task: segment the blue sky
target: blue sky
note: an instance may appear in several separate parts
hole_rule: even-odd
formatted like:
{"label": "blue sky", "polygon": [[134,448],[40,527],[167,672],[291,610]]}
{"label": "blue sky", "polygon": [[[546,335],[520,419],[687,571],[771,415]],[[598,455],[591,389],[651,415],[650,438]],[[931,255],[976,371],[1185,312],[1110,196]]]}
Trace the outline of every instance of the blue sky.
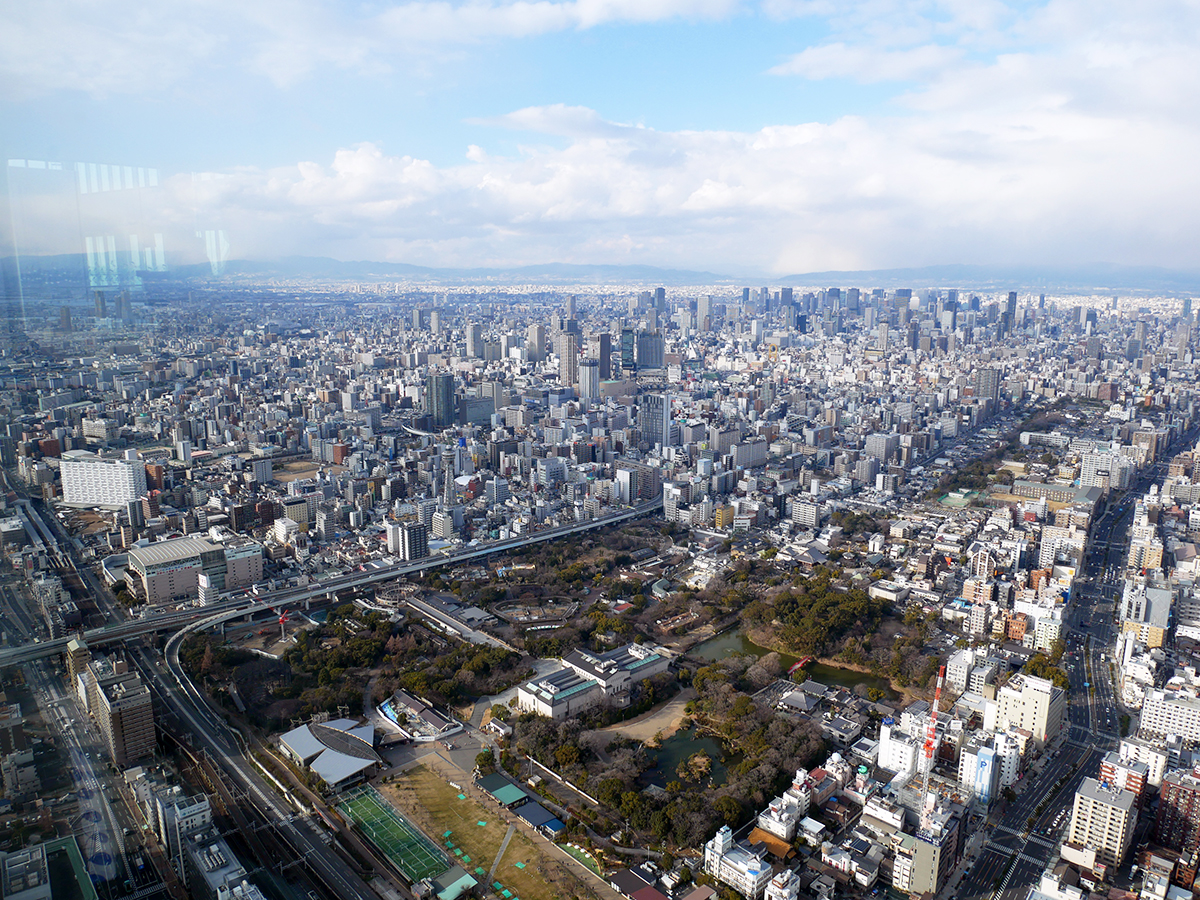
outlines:
{"label": "blue sky", "polygon": [[1198,268],[1190,232],[1196,227],[1200,9],[1188,2],[937,0],[762,0],[558,0],[338,4],[288,0],[133,3],[48,0],[9,8],[0,37],[0,144],[6,157],[156,166],[164,175],[154,214],[182,233],[195,221],[217,222],[228,232],[232,256],[261,258],[294,253],[443,265],[518,265],[541,262],[642,263],[755,274],[951,263],[1015,264],[1108,262]]}

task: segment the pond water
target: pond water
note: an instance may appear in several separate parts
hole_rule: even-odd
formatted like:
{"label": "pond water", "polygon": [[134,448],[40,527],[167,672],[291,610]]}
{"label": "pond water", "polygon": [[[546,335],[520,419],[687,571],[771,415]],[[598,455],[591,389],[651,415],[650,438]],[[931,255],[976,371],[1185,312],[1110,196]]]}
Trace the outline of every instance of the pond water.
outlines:
{"label": "pond water", "polygon": [[[692,648],[689,655],[712,662],[735,655],[749,655],[759,658],[772,651],[753,643],[738,627],[722,633]],[[887,678],[840,667],[815,662],[806,667],[807,677],[824,685],[852,688],[859,683],[881,691],[889,698],[896,699],[899,695],[893,690]],[[800,659],[796,656],[780,653],[780,659],[785,671]]]}
{"label": "pond water", "polygon": [[662,741],[660,748],[656,750],[648,750],[654,761],[654,766],[645,773],[644,778],[649,783],[665,787],[667,782],[678,778],[676,771],[679,764],[698,752],[703,751],[707,753],[711,761],[711,771],[710,776],[714,785],[719,786],[725,783],[728,773],[727,764],[720,762],[725,752],[717,741],[711,737],[697,733],[695,726],[677,730],[674,734]]}

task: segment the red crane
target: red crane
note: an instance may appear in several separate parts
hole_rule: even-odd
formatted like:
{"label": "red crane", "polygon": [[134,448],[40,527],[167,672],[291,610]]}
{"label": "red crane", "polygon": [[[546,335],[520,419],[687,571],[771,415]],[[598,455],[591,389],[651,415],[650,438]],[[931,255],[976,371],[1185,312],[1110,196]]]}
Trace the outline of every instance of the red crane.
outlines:
{"label": "red crane", "polygon": [[933,766],[933,759],[936,741],[936,726],[940,702],[940,697],[944,683],[946,667],[940,665],[934,700],[929,718],[924,749],[926,764],[923,786],[923,799],[925,814],[922,818],[926,818],[932,811],[933,804],[930,799],[929,785]]}

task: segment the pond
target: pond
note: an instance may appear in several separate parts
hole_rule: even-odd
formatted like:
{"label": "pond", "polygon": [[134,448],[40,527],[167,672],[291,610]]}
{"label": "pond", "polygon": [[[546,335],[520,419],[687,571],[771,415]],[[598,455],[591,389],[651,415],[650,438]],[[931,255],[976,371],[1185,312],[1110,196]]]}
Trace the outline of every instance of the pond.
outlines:
{"label": "pond", "polygon": [[643,775],[646,782],[665,788],[667,782],[678,779],[677,770],[679,764],[700,751],[706,752],[712,762],[710,775],[713,785],[718,786],[725,784],[728,773],[727,764],[736,761],[727,759],[725,764],[720,761],[726,752],[713,737],[699,734],[694,725],[677,731],[663,741],[659,749],[648,751],[654,761],[654,766]]}
{"label": "pond", "polygon": [[[887,698],[897,699],[900,695],[892,689],[889,679],[840,667],[814,662],[806,667],[807,676],[816,682],[829,686],[853,688],[859,684],[882,691]],[[749,655],[759,658],[772,651],[753,643],[738,627],[720,634],[692,648],[689,655],[712,662],[735,655]],[[780,659],[785,671],[800,659],[796,656],[780,653]]]}

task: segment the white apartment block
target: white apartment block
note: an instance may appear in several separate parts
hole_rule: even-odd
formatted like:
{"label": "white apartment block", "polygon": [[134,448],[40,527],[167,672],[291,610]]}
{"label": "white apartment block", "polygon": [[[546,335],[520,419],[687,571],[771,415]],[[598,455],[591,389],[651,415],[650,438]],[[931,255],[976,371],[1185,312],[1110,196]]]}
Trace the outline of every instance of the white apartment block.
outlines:
{"label": "white apartment block", "polygon": [[60,464],[64,503],[85,506],[121,507],[147,493],[146,470],[141,460],[104,459],[88,454],[81,454],[73,458],[63,458]]}
{"label": "white apartment block", "polygon": [[1147,784],[1156,787],[1161,786],[1166,770],[1170,756],[1167,750],[1156,744],[1137,737],[1121,738],[1118,752],[1122,760],[1133,760],[1145,763],[1147,767]]}
{"label": "white apartment block", "polygon": [[811,799],[811,791],[807,783],[807,773],[802,769],[797,771],[792,786],[781,796],[773,800],[756,819],[758,827],[769,833],[788,841],[793,840],[799,823],[807,814]]}
{"label": "white apartment block", "polygon": [[1135,795],[1128,790],[1107,788],[1094,778],[1085,778],[1076,794],[1068,834],[1068,842],[1096,851],[1097,859],[1110,865],[1119,865],[1128,850],[1133,836],[1133,828],[1136,823]]}
{"label": "white apartment block", "polygon": [[703,865],[705,872],[720,881],[731,886],[749,900],[760,900],[764,895],[765,890],[773,875],[771,863],[764,858],[767,852],[765,848],[755,851],[734,843],[731,829],[727,826],[722,826],[711,840],[705,844]]}
{"label": "white apartment block", "polygon": [[998,691],[998,728],[1005,729],[1011,727],[1021,728],[1031,732],[1036,742],[1041,745],[1054,738],[1061,729],[1066,710],[1066,693],[1048,680],[1024,674],[1016,674]]}
{"label": "white apartment block", "polygon": [[1178,735],[1188,749],[1193,749],[1200,745],[1200,699],[1184,693],[1155,690],[1148,693],[1143,704],[1138,735],[1145,740],[1161,740],[1170,735]]}
{"label": "white apartment block", "polygon": [[764,900],[797,900],[800,888],[800,879],[794,870],[787,869],[774,876],[770,881],[765,889]]}

